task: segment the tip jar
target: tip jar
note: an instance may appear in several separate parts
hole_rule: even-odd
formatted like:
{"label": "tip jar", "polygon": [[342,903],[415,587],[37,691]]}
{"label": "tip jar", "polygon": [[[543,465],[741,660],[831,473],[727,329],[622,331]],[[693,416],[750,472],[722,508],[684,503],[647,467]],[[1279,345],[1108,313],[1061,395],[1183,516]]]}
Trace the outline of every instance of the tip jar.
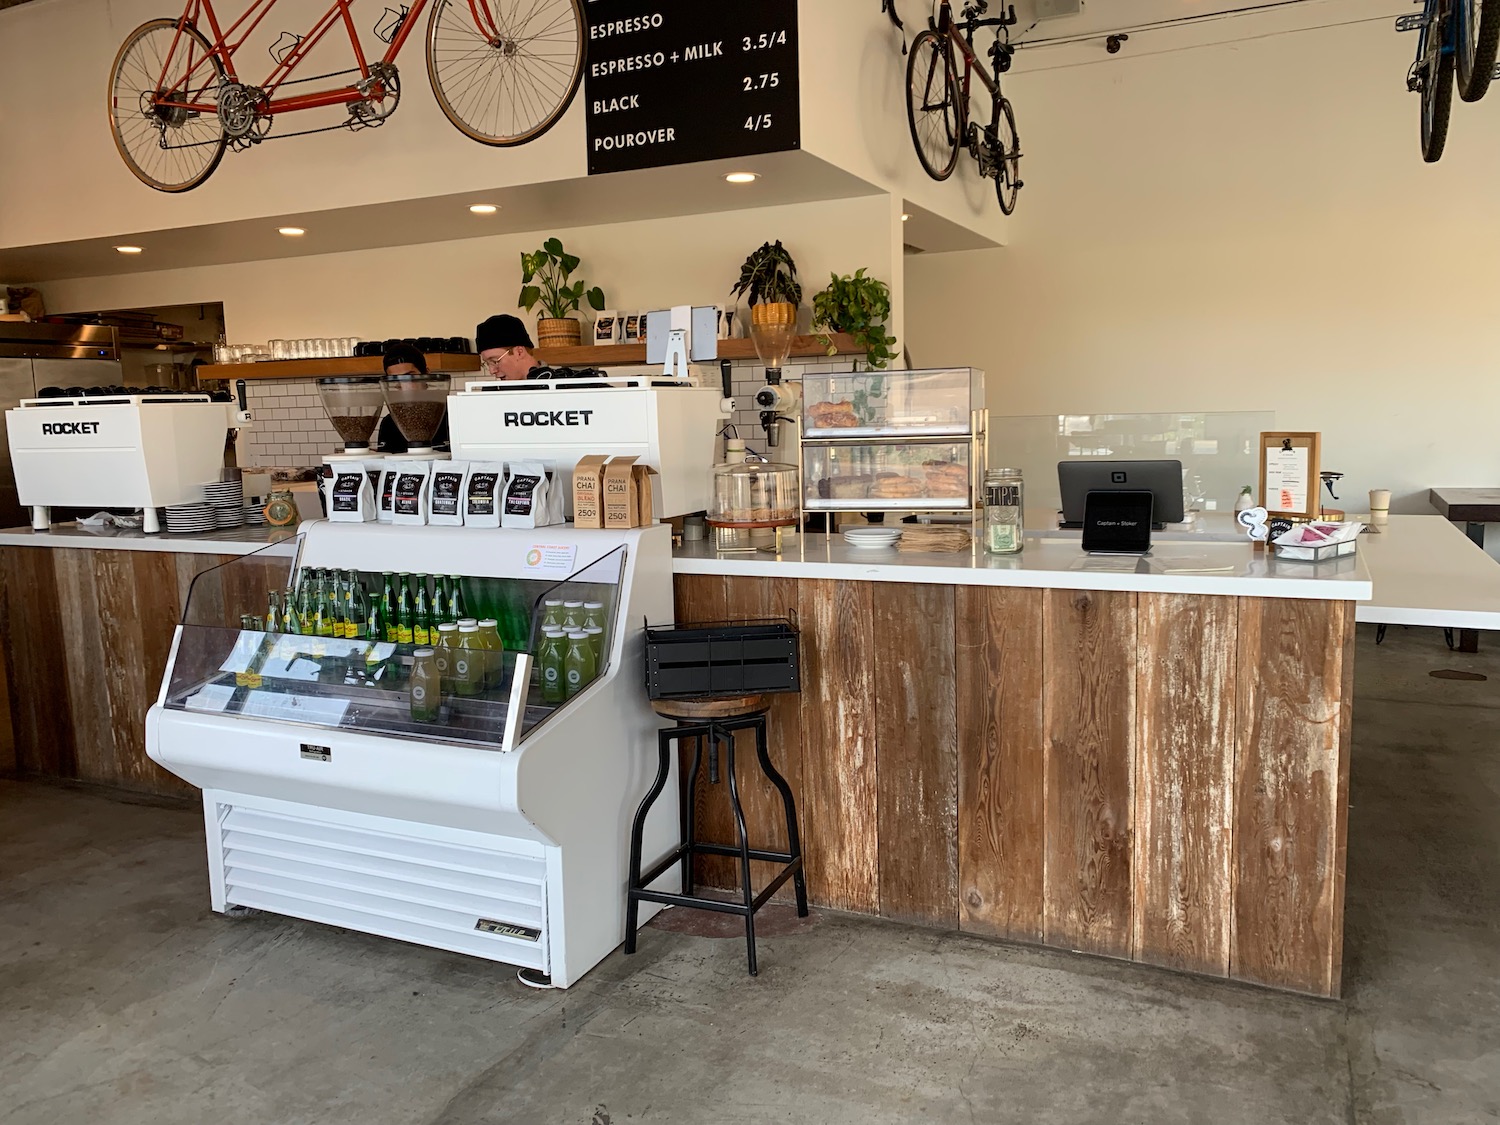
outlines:
{"label": "tip jar", "polygon": [[1003,468],[987,472],[985,480],[984,538],[985,552],[993,554],[1009,554],[1021,552],[1024,544],[1024,483],[1021,469],[1015,468]]}

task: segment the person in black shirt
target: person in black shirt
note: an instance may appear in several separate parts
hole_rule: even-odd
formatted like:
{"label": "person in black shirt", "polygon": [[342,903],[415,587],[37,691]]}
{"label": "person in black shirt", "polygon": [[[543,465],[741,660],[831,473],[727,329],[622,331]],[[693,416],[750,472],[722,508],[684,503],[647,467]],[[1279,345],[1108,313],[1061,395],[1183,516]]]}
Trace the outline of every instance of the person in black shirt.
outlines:
{"label": "person in black shirt", "polygon": [[[392,345],[383,358],[383,365],[386,375],[427,375],[428,371],[425,357],[417,348],[404,344]],[[409,451],[409,444],[396,425],[388,411],[380,423],[377,440],[378,451],[385,454],[403,454]],[[433,446],[437,449],[447,449],[449,445],[449,423],[445,413],[434,438]]]}

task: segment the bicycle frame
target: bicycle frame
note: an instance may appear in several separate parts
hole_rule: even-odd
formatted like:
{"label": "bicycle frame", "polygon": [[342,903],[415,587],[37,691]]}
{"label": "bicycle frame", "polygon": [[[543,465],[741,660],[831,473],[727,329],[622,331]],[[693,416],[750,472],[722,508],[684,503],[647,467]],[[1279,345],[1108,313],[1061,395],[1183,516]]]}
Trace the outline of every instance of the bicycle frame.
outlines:
{"label": "bicycle frame", "polygon": [[1440,15],[1444,14],[1441,0],[1425,0],[1420,26],[1420,33],[1414,69],[1426,73],[1428,80],[1435,80],[1435,69],[1442,56],[1456,53],[1459,34],[1467,34],[1467,28],[1459,26],[1463,19],[1464,9],[1462,4],[1458,5],[1456,12],[1449,13],[1450,18],[1443,20],[1443,35],[1433,51],[1434,31]]}
{"label": "bicycle frame", "polygon": [[958,87],[955,98],[960,119],[957,123],[959,135],[963,136],[969,122],[969,103],[973,77],[977,75],[981,83],[989,92],[993,101],[998,102],[1001,95],[998,76],[991,77],[973,48],[972,37],[974,30],[986,26],[1003,26],[1005,21],[1001,19],[981,20],[959,25],[954,19],[949,0],[943,0],[937,19],[931,21],[933,28],[946,38],[964,59],[964,73],[961,82],[955,77]]}
{"label": "bicycle frame", "polygon": [[[354,0],[334,0],[333,5],[278,63],[259,87],[266,97],[258,110],[266,116],[363,100],[374,69],[365,56],[350,10]],[[240,82],[233,57],[276,5],[279,0],[256,0],[227,31],[222,30],[211,0],[187,0],[156,85],[161,90],[183,38],[185,25],[201,29],[200,22],[205,19],[211,33],[211,49],[194,63],[195,41],[187,39],[188,67],[180,82],[184,97],[192,97],[194,75],[203,70],[207,78],[199,89],[200,96],[217,78],[210,61],[217,56],[229,81]],[[329,90],[277,99],[273,96],[310,52],[340,22],[348,33],[361,81]],[[394,62],[429,0],[415,0],[377,65],[382,72]],[[493,39],[499,36],[487,0],[467,0],[478,27]],[[216,115],[217,103],[159,97],[155,105]]]}

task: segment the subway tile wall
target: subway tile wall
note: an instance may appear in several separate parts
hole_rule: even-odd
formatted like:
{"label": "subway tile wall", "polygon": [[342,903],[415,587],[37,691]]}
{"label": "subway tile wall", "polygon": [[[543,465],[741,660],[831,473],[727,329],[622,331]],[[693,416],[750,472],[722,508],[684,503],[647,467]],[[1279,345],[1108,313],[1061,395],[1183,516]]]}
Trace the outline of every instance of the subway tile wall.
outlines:
{"label": "subway tile wall", "polygon": [[[302,467],[318,463],[325,454],[340,451],[342,443],[323,412],[315,383],[309,380],[247,380],[247,401],[255,423],[241,433],[239,451],[242,468]],[[732,383],[738,408],[730,420],[751,449],[763,451],[764,435],[751,399],[757,389],[765,384],[764,366],[755,360],[733,361]],[[783,368],[786,381],[798,380],[806,373],[849,371],[853,365],[848,357],[817,362],[790,362]],[[698,368],[707,377],[718,379],[717,368],[708,365]],[[650,374],[653,368],[628,368],[630,374]],[[466,386],[469,380],[455,380],[455,385]]]}

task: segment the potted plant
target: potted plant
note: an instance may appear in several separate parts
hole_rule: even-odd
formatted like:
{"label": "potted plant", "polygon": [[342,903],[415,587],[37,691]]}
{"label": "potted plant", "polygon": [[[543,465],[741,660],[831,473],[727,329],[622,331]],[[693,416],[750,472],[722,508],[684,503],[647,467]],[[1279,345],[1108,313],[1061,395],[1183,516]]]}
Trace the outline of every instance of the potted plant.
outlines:
{"label": "potted plant", "polygon": [[747,297],[750,308],[749,334],[762,360],[768,367],[768,378],[774,373],[778,379],[781,365],[790,352],[796,328],[797,312],[802,296],[802,288],[796,277],[796,266],[791,256],[779,240],[774,245],[768,242],[750,254],[742,265],[741,274],[731,291],[734,298]]}
{"label": "potted plant", "polygon": [[848,333],[864,351],[870,368],[883,370],[896,354],[892,349],[897,339],[887,333],[885,326],[891,312],[891,292],[884,282],[866,276],[866,268],[861,268],[852,275],[831,275],[830,285],[813,298],[813,327],[831,357],[838,350],[830,334],[837,332]]}
{"label": "potted plant", "polygon": [[587,288],[583,279],[569,285],[572,273],[580,266],[580,258],[566,252],[559,238],[552,237],[537,252],[521,254],[523,288],[518,299],[518,305],[530,313],[539,303],[545,315],[537,320],[539,347],[575,347],[581,344],[582,330],[580,321],[569,314],[577,311],[585,297],[595,312],[605,309],[605,296],[599,287]]}

